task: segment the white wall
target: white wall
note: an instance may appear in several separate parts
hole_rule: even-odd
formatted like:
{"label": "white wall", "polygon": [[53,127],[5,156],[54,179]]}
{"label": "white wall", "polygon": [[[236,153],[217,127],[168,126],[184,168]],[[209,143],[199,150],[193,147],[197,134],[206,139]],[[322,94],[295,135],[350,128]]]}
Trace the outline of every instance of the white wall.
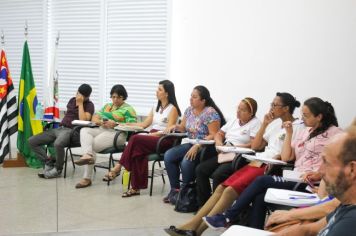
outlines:
{"label": "white wall", "polygon": [[[170,79],[175,82],[180,106],[184,110],[189,104],[189,97],[193,87],[199,84],[207,86],[216,102],[227,117],[234,117],[236,105],[244,96],[254,97],[259,103],[258,117],[262,118],[276,92],[289,92],[302,102],[308,97],[317,96],[330,102],[334,105],[341,127],[347,126],[355,116],[356,94],[355,90],[356,64],[356,0],[297,0],[293,1],[285,0],[172,0],[171,51]],[[300,116],[298,110],[296,115]]]}

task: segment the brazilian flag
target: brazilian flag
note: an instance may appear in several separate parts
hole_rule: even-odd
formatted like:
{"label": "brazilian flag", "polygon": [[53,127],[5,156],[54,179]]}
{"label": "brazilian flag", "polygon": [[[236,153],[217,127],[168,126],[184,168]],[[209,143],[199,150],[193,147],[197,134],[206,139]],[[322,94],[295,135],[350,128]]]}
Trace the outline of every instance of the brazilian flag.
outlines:
{"label": "brazilian flag", "polygon": [[20,81],[18,101],[18,131],[17,146],[18,150],[24,157],[27,163],[30,167],[37,168],[41,167],[42,165],[40,161],[30,149],[28,143],[28,139],[32,136],[41,133],[43,129],[41,121],[35,119],[35,111],[38,101],[37,96],[31,65],[30,55],[28,46],[27,41],[25,41],[23,51],[22,65]]}

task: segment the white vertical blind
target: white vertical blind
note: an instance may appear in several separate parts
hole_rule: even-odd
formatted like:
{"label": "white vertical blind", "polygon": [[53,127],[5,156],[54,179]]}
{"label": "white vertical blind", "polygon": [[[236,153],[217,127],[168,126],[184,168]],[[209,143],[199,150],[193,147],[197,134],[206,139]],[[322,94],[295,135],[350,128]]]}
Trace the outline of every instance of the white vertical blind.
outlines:
{"label": "white vertical blind", "polygon": [[167,0],[108,0],[107,7],[107,19],[106,76],[107,76],[106,91],[107,95],[110,91],[111,87],[115,84],[123,84],[127,90],[129,95],[128,102],[135,107],[139,113],[146,113],[156,101],[155,92],[157,85],[160,80],[166,79],[167,75],[167,45],[168,11]]}
{"label": "white vertical blind", "polygon": [[50,25],[51,41],[54,42],[57,32],[60,31],[60,38],[58,50],[59,93],[60,103],[60,107],[64,108],[69,99],[74,96],[80,84],[87,83],[91,85],[93,90],[91,95],[91,99],[94,103],[97,110],[102,104],[100,88],[105,79],[101,73],[100,66],[101,35],[100,34],[102,26],[102,0],[50,0],[50,12],[49,16],[51,21]]}
{"label": "white vertical blind", "polygon": [[5,49],[16,93],[18,93],[18,89],[21,71],[22,62],[23,46],[25,41],[24,30],[25,22],[27,19],[28,29],[28,42],[30,53],[33,74],[39,101],[43,101],[43,86],[46,75],[46,46],[47,36],[46,29],[47,25],[46,0],[1,0],[0,5],[1,10],[0,19],[0,30],[4,30],[5,40]]}
{"label": "white vertical blind", "polygon": [[25,20],[28,20],[29,32],[28,39],[36,85],[40,101],[42,98],[52,55],[51,50],[58,32],[60,30],[60,39],[57,54],[57,60],[59,76],[59,90],[60,108],[64,108],[70,98],[74,96],[80,83],[89,83],[93,89],[91,99],[98,109],[109,100],[109,93],[112,86],[119,83],[124,85],[128,91],[129,97],[128,102],[135,107],[139,114],[145,114],[155,102],[155,91],[159,80],[167,79],[168,25],[168,0],[1,0],[0,29],[4,29],[10,69],[17,90],[20,74],[24,36],[24,28]]}

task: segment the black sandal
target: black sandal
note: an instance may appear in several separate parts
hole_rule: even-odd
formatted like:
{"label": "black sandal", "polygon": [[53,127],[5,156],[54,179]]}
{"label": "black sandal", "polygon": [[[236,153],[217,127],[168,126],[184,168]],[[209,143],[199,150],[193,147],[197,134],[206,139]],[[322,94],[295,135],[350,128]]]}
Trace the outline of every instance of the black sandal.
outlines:
{"label": "black sandal", "polygon": [[118,172],[111,170],[113,171],[110,171],[106,174],[105,175],[102,180],[106,182],[114,180],[115,178],[119,176],[121,171],[118,171]]}
{"label": "black sandal", "polygon": [[124,198],[130,197],[138,195],[140,195],[140,191],[139,190],[129,189],[129,190],[123,193],[122,196]]}

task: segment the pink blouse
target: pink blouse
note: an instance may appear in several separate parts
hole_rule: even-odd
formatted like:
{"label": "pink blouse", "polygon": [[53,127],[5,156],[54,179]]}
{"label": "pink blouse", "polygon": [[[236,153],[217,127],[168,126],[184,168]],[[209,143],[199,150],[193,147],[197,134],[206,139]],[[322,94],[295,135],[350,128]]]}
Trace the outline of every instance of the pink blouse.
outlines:
{"label": "pink blouse", "polygon": [[330,126],[325,132],[314,137],[308,140],[311,130],[310,126],[306,128],[298,135],[300,136],[296,137],[292,143],[292,148],[294,148],[296,158],[295,165],[295,170],[299,172],[303,173],[311,171],[318,171],[322,163],[321,153],[324,147],[327,143],[330,138],[335,135],[342,132],[342,129],[334,126]]}

